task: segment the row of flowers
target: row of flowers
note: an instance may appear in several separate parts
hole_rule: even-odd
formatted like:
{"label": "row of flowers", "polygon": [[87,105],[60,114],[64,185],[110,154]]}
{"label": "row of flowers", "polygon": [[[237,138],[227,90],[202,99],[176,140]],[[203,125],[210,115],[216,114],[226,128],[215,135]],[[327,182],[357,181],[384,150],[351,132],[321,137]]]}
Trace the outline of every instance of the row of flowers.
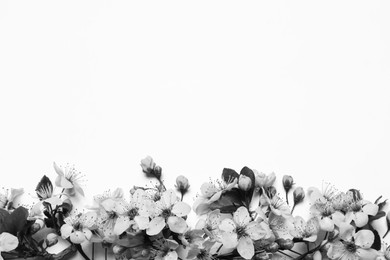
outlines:
{"label": "row of flowers", "polygon": [[[360,192],[354,188],[343,192],[327,184],[322,190],[312,187],[305,190],[295,184],[292,176],[285,175],[282,179],[285,196],[281,196],[275,187],[276,175],[272,173],[267,175],[244,166],[239,173],[232,169],[224,168],[220,179],[204,183],[192,207],[182,200],[190,187],[187,177],[181,176],[177,177],[174,189],[167,189],[162,179],[162,168],[155,163],[150,156],[141,161],[142,170],[147,177],[156,179],[156,184],[149,187],[134,187],[126,192],[121,189],[106,192],[94,197],[94,206],[82,209],[74,207],[72,201],[75,195],[85,196],[81,183],[83,175],[72,167],[59,167],[54,162],[54,169],[57,174],[54,184],[63,190],[59,193],[54,193],[54,185],[48,177],[44,175],[36,187],[37,203],[30,206],[15,206],[18,199],[24,193],[23,189],[13,189],[0,193],[0,259],[23,258],[39,256],[49,259],[68,259],[77,251],[86,259],[94,258],[94,246],[91,255],[84,252],[85,245],[89,243],[103,245],[107,256],[108,250],[112,250],[116,259],[162,259],[166,260],[187,259],[213,260],[220,259],[339,259],[390,259],[390,248],[383,241],[390,228],[390,214],[386,214],[386,200],[379,198],[374,202],[364,200]],[[310,203],[310,215],[308,219],[293,214],[296,206],[306,200]],[[197,214],[198,220],[194,228],[189,225],[187,218],[192,209]],[[54,253],[50,250],[59,243],[67,245],[63,251]],[[292,193],[293,201],[288,202],[288,193]]]}

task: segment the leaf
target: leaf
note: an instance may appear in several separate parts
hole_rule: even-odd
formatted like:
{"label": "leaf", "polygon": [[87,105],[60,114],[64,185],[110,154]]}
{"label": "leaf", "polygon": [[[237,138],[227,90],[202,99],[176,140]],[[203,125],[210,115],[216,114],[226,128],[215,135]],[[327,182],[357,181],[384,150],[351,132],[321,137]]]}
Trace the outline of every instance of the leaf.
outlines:
{"label": "leaf", "polygon": [[53,192],[53,187],[52,183],[49,178],[45,175],[44,175],[38,184],[35,190],[40,200],[46,199],[51,197]]}
{"label": "leaf", "polygon": [[244,205],[243,203],[243,199],[241,195],[240,190],[236,188],[235,187],[234,189],[227,191],[221,195],[220,199],[210,204],[210,210],[219,209],[221,213],[232,213],[239,207]]}
{"label": "leaf", "polygon": [[374,242],[371,247],[372,248],[376,250],[380,250],[381,248],[381,239],[377,231],[376,229],[375,231],[375,229],[371,227],[372,228],[370,228],[372,232],[373,232],[375,237]]}
{"label": "leaf", "polygon": [[379,219],[387,215],[386,214],[384,211],[378,211],[378,213],[374,216],[369,216],[369,221],[370,223],[375,220]]}
{"label": "leaf", "polygon": [[252,183],[251,188],[252,189],[254,188],[255,184],[255,175],[253,171],[249,168],[245,166],[245,167],[242,168],[240,172],[240,175],[244,175],[250,178]]}
{"label": "leaf", "polygon": [[235,170],[227,168],[224,168],[222,174],[222,176],[221,176],[223,180],[227,183],[231,183],[236,179],[238,179],[239,175]]}
{"label": "leaf", "polygon": [[16,236],[18,232],[22,231],[26,224],[27,223],[28,211],[27,209],[21,206],[20,206],[11,213],[6,216],[5,215],[3,211],[3,214],[4,218],[2,223],[1,224],[0,229],[0,233],[5,232],[7,232],[11,234]]}

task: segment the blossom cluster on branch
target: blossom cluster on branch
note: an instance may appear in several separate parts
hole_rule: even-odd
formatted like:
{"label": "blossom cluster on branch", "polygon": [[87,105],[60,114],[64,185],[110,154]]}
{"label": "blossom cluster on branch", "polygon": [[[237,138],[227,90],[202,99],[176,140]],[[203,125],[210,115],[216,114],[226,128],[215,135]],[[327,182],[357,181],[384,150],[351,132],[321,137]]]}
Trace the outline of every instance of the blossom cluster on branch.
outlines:
{"label": "blossom cluster on branch", "polygon": [[[292,176],[284,175],[282,180],[285,196],[281,196],[275,187],[276,174],[265,174],[244,166],[239,172],[227,168],[223,169],[220,179],[202,184],[199,194],[192,206],[182,200],[190,187],[188,179],[184,176],[178,176],[174,188],[167,188],[162,178],[162,169],[149,156],[141,161],[142,172],[148,177],[155,179],[157,184],[143,187],[134,186],[127,191],[117,189],[94,196],[94,206],[82,209],[74,208],[73,197],[77,194],[84,196],[81,182],[84,176],[71,167],[62,168],[54,163],[54,169],[57,175],[54,184],[47,176],[43,176],[36,188],[37,201],[29,207],[15,205],[15,201],[24,193],[23,189],[4,190],[0,194],[0,259],[26,258],[39,256],[48,259],[70,259],[77,251],[86,259],[94,259],[94,244],[101,244],[105,249],[105,257],[111,249],[116,259],[159,260],[195,259],[206,260],[252,259],[256,260],[277,259],[337,259],[390,260],[390,248],[382,241],[390,229],[390,214],[385,211],[387,201],[380,197],[374,202],[366,201],[358,190],[353,189],[343,192],[327,184],[322,190],[311,186],[306,190],[296,185]],[[296,206],[308,199],[310,216],[306,219],[293,213]],[[193,227],[188,223],[187,218],[192,209],[199,219]],[[49,250],[60,242],[68,245],[61,252],[53,253]],[[86,253],[84,249],[87,243],[92,243],[92,254]],[[54,192],[55,185],[63,190],[59,193]],[[289,196],[292,192],[293,201],[289,202]]]}

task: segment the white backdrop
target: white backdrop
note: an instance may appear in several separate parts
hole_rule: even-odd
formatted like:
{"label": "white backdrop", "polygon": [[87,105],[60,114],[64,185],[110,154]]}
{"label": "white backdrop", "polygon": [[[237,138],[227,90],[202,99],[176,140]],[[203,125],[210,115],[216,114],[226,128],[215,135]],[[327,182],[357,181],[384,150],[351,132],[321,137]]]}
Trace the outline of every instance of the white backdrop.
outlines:
{"label": "white backdrop", "polygon": [[341,189],[354,187],[362,190],[366,198],[373,200],[380,195],[390,198],[388,175],[390,171],[390,51],[390,3],[386,1],[328,1],[324,2],[302,1],[253,2],[205,1],[188,2],[178,1],[159,2],[99,1],[1,1],[0,6],[0,161],[1,185],[5,187],[24,187],[32,192],[42,175],[46,174],[54,180],[53,160],[62,165],[73,164],[88,177],[86,192],[89,196],[118,186],[127,189],[147,182],[142,176],[138,161],[149,154],[162,166],[167,185],[172,184],[177,175],[184,174],[191,180],[192,193],[185,199],[191,203],[202,182],[219,177],[224,167],[240,170],[244,165],[268,173],[274,170],[281,181],[282,174],[292,174],[301,187],[320,186],[323,179],[329,181]]}

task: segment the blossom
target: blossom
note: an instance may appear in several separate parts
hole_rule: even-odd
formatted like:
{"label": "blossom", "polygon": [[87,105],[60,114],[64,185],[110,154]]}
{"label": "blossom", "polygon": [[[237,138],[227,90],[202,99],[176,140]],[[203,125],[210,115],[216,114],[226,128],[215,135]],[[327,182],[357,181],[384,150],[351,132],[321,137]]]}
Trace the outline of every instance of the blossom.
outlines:
{"label": "blossom", "polygon": [[8,252],[13,250],[18,246],[19,242],[16,236],[13,235],[7,232],[4,232],[0,234],[0,260],[4,260],[3,259],[1,255],[1,252]]}
{"label": "blossom", "polygon": [[235,211],[233,215],[233,219],[224,219],[219,226],[219,227],[222,232],[222,242],[225,247],[229,248],[233,248],[237,247],[237,251],[243,258],[247,259],[251,259],[254,255],[254,248],[253,241],[263,238],[266,238],[267,232],[263,228],[261,223],[256,221],[251,221],[251,218],[247,209],[242,206]]}
{"label": "blossom", "polygon": [[141,166],[144,173],[148,174],[152,174],[154,170],[155,166],[156,168],[156,163],[154,162],[152,157],[151,156],[147,156],[147,157],[141,160]]}
{"label": "blossom", "polygon": [[367,260],[374,259],[378,256],[378,252],[375,250],[370,248],[374,241],[375,237],[371,230],[361,230],[355,233],[355,228],[348,224],[350,228],[346,228],[344,232],[340,232],[340,238],[342,239],[331,243],[329,249],[327,253],[328,257],[332,259],[340,259],[344,260],[353,259],[362,259]]}
{"label": "blossom", "polygon": [[150,222],[146,232],[149,235],[156,235],[168,224],[170,230],[176,233],[183,233],[187,228],[187,222],[181,217],[188,215],[191,210],[191,208],[187,203],[181,202],[173,190],[168,190],[163,192],[160,200],[156,202],[156,208],[154,214],[154,218]]}
{"label": "blossom", "polygon": [[316,218],[312,218],[310,219],[306,222],[302,217],[298,216],[295,216],[293,221],[294,227],[291,231],[290,229],[290,234],[295,238],[301,239],[305,241],[312,242],[316,241],[317,237],[317,233],[319,232],[319,226],[318,219]]}
{"label": "blossom", "polygon": [[261,187],[267,188],[273,185],[276,179],[276,176],[274,172],[271,173],[267,175],[264,173],[253,170],[253,171],[255,174],[255,186],[259,188],[263,188]]}
{"label": "blossom", "polygon": [[213,260],[215,259],[210,252],[212,247],[215,243],[216,242],[206,241],[199,246],[197,246],[191,247],[185,259],[189,259],[206,260]]}
{"label": "blossom", "polygon": [[17,199],[24,193],[24,188],[16,189],[11,188],[11,192],[9,194],[8,189],[1,189],[4,191],[0,192],[0,208],[6,208],[9,210],[13,208],[14,208],[14,204]]}
{"label": "blossom", "polygon": [[351,223],[351,221],[354,221],[357,227],[361,227],[365,226],[368,222],[369,218],[368,219],[368,215],[372,215],[373,216],[377,214],[379,208],[378,205],[374,204],[370,202],[359,199],[352,199],[352,200],[348,207],[348,211],[345,216],[348,223]]}
{"label": "blossom", "polygon": [[73,165],[71,168],[68,164],[64,169],[60,168],[54,161],[53,166],[57,174],[57,176],[55,182],[56,186],[64,188],[70,191],[70,193],[77,192],[83,196],[84,196],[84,192],[79,183],[83,180],[84,176],[79,172],[77,172]]}
{"label": "blossom", "polygon": [[105,209],[109,211],[114,211],[118,216],[116,221],[114,225],[114,232],[116,235],[120,235],[129,228],[144,230],[148,227],[149,223],[149,217],[152,215],[154,207],[154,202],[150,199],[148,197],[145,191],[141,189],[137,189],[131,196],[130,202],[128,203],[124,200],[116,200],[109,199],[104,202]]}
{"label": "blossom", "polygon": [[175,251],[179,246],[179,245],[175,240],[165,239],[163,243],[160,244],[160,249],[158,250],[154,259],[159,260],[176,260],[178,259],[178,255],[176,251]]}
{"label": "blossom", "polygon": [[202,229],[208,237],[212,240],[217,240],[220,234],[219,225],[222,219],[222,216],[219,209],[215,210],[214,210],[209,213],[208,214],[206,219],[200,219],[197,223],[195,227],[197,229]]}
{"label": "blossom", "polygon": [[79,244],[91,239],[92,235],[91,229],[94,229],[96,226],[97,214],[93,211],[82,214],[80,213],[76,215],[72,215],[64,219],[65,224],[61,226],[61,236],[65,239],[70,238],[70,241],[74,243]]}

